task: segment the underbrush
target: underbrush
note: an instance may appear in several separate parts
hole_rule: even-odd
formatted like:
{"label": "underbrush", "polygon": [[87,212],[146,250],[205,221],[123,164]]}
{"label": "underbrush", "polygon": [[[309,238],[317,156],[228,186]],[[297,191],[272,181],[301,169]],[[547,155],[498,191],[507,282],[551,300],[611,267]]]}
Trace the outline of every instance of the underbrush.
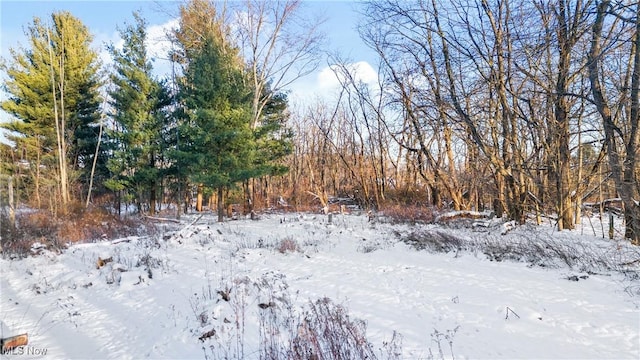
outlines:
{"label": "underbrush", "polygon": [[244,277],[237,277],[233,279],[221,279],[217,289],[210,284],[203,288],[202,294],[196,293],[189,300],[195,322],[193,332],[201,342],[205,359],[249,358],[254,359],[287,359],[296,360],[319,359],[401,359],[402,349],[401,336],[394,332],[392,338],[376,349],[367,337],[367,325],[365,321],[351,317],[347,308],[326,297],[309,301],[303,306],[295,305],[283,275],[270,272],[255,280]]}
{"label": "underbrush", "polygon": [[26,212],[17,215],[13,225],[7,217],[0,214],[0,249],[3,257],[25,257],[33,253],[37,249],[46,248],[57,251],[63,248],[68,244],[73,243],[96,241],[102,239],[110,239],[153,232],[152,225],[139,218],[126,218],[120,219],[101,208],[85,208],[72,210],[63,216],[53,216],[49,211],[41,210]]}
{"label": "underbrush", "polygon": [[[640,248],[623,243],[611,244],[604,242],[572,241],[556,238],[548,234],[530,228],[523,231],[513,231],[506,235],[496,230],[492,233],[484,232],[470,237],[468,232],[458,235],[450,229],[446,230],[433,229],[417,229],[400,236],[401,240],[416,249],[439,253],[456,253],[465,252],[484,255],[488,260],[498,262],[508,260],[528,263],[533,266],[558,268],[565,267],[577,271],[588,273],[595,273],[601,271],[616,271],[635,278],[640,278],[640,270],[637,265],[640,258]],[[529,227],[534,225],[523,225]]]}
{"label": "underbrush", "polygon": [[384,207],[382,212],[383,216],[379,216],[378,219],[383,222],[388,222],[394,224],[408,223],[411,224],[426,224],[434,222],[437,215],[437,211],[435,208],[416,205],[393,205]]}

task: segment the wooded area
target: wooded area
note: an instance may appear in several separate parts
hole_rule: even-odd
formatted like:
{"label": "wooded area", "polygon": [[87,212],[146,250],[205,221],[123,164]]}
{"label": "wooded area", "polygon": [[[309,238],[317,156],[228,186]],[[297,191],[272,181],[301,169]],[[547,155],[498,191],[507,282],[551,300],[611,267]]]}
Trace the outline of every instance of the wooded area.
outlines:
{"label": "wooded area", "polygon": [[290,84],[318,68],[323,50],[320,20],[303,18],[300,0],[271,2],[248,0],[234,4],[235,8],[210,0],[191,0],[179,6],[179,27],[169,36],[173,71],[162,78],[155,77],[146,46],[147,22],[137,14],[119,30],[124,47],[109,46],[114,68],[103,69],[91,44],[91,31],[69,12],[53,13],[50,20],[34,19],[27,29],[30,42],[27,48],[14,49],[3,65],[9,98],[0,105],[17,120],[0,125],[12,131],[13,146],[0,144],[0,175],[12,178],[16,202],[61,216],[78,207],[103,207],[116,214],[133,204],[138,212],[151,215],[170,206],[178,217],[194,202],[197,212],[206,207],[206,199],[222,221],[229,204],[242,204],[245,213],[280,206],[298,210],[328,207],[334,198],[347,198],[366,209],[382,210],[395,205],[473,210],[491,210],[521,223],[544,215],[556,217],[558,229],[572,229],[580,220],[584,203],[602,203],[605,199],[620,198],[623,205],[627,238],[640,245],[640,6],[637,2],[597,0],[512,1],[470,0],[401,2],[386,0],[364,2],[360,8],[365,22],[359,24],[360,39],[378,55],[378,83],[363,83],[353,62],[332,54],[329,62],[341,86],[335,102],[319,100],[296,109],[290,107],[286,92]]}

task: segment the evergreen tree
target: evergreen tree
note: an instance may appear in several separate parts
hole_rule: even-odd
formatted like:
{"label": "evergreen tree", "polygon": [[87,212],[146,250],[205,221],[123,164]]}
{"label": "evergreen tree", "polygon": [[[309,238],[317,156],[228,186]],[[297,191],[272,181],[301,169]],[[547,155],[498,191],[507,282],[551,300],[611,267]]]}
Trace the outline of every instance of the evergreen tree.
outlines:
{"label": "evergreen tree", "polygon": [[292,132],[286,128],[287,100],[283,93],[273,93],[267,84],[262,90],[269,98],[259,118],[255,119],[252,109],[253,92],[250,79],[251,74],[234,41],[225,17],[224,7],[219,11],[212,2],[205,0],[192,0],[181,7],[180,27],[174,34],[179,47],[174,54],[174,59],[182,66],[183,76],[180,81],[178,114],[180,119],[178,142],[173,156],[175,168],[184,174],[192,184],[198,184],[199,196],[204,186],[217,189],[219,220],[223,221],[222,191],[240,183],[244,183],[245,197],[251,211],[252,203],[249,188],[249,179],[282,174],[288,169],[277,162],[291,151]]}
{"label": "evergreen tree", "polygon": [[251,177],[251,169],[255,155],[255,144],[250,125],[251,118],[250,93],[244,85],[242,69],[236,65],[237,52],[233,48],[225,47],[212,36],[205,38],[199,51],[194,51],[181,83],[180,96],[182,107],[182,119],[179,131],[182,137],[180,148],[175,154],[176,164],[188,172],[191,182],[203,185],[210,188],[217,189],[218,197],[219,220],[222,221],[223,212],[222,203],[223,190]]}
{"label": "evergreen tree", "polygon": [[[286,94],[282,93],[268,94],[268,99],[263,108],[257,122],[252,128],[253,132],[254,140],[256,144],[254,160],[251,171],[251,178],[254,179],[260,178],[264,179],[263,194],[264,198],[268,200],[268,177],[273,176],[279,176],[285,174],[289,169],[282,164],[281,160],[286,156],[292,153],[293,149],[292,138],[293,140],[293,132],[287,125],[288,115],[287,106],[288,106]],[[245,211],[248,213],[252,212],[254,208],[253,195],[255,188],[251,190],[251,183],[247,180],[244,184]],[[264,90],[266,93],[271,91],[268,86]]]}
{"label": "evergreen tree", "polygon": [[[293,131],[287,126],[288,114],[288,102],[286,94],[282,93],[271,95],[262,112],[262,115],[258,124],[254,131],[254,138],[256,142],[256,154],[255,161],[253,165],[254,169],[252,177],[277,176],[285,174],[289,169],[279,162],[293,151]],[[268,88],[264,91],[270,91]]]}
{"label": "evergreen tree", "polygon": [[114,58],[115,72],[110,76],[115,88],[109,93],[111,99],[110,104],[114,111],[112,115],[116,125],[115,129],[111,134],[116,146],[112,157],[109,161],[109,168],[114,176],[105,185],[114,191],[127,190],[130,197],[135,200],[139,211],[142,210],[142,202],[148,203],[150,214],[154,213],[156,208],[157,192],[162,173],[162,160],[164,150],[163,129],[167,116],[167,108],[170,103],[170,97],[166,86],[152,76],[152,65],[148,57],[145,43],[146,37],[146,21],[134,12],[135,24],[127,26],[119,32],[125,43],[120,51],[112,45],[109,49]]}
{"label": "evergreen tree", "polygon": [[100,98],[98,90],[100,83],[98,54],[90,48],[92,36],[82,22],[67,12],[52,13],[52,25],[45,24],[38,18],[34,18],[33,23],[26,29],[30,47],[26,49],[11,49],[9,63],[2,66],[8,77],[4,88],[10,98],[2,103],[1,107],[17,119],[1,126],[19,133],[11,138],[27,157],[21,160],[30,165],[35,198],[40,203],[41,185],[46,183],[47,193],[57,193],[63,204],[69,202],[71,182],[78,178],[85,180],[90,172],[99,130],[94,126],[100,115]]}

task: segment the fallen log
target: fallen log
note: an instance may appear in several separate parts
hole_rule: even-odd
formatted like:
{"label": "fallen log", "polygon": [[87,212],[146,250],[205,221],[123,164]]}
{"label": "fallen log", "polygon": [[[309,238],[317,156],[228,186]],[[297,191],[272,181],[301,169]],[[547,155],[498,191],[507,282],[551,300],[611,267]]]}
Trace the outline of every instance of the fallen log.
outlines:
{"label": "fallen log", "polygon": [[150,216],[146,216],[144,217],[150,220],[165,222],[171,222],[175,223],[180,224],[180,220],[168,218],[163,218]]}
{"label": "fallen log", "polygon": [[8,338],[0,339],[0,346],[3,354],[8,352],[18,347],[28,345],[28,333],[23,333],[25,334],[16,335]]}
{"label": "fallen log", "polygon": [[487,219],[491,217],[491,214],[486,212],[466,211],[452,211],[440,215],[436,217],[434,221],[437,223],[447,223],[452,222],[458,220],[468,220]]}

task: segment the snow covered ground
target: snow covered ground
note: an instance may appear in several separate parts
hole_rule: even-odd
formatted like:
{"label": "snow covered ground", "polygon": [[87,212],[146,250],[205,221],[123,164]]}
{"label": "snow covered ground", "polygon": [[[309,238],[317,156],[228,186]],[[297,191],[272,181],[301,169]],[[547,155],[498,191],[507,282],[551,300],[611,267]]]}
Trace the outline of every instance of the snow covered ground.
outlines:
{"label": "snow covered ground", "polygon": [[[387,358],[390,343],[396,331],[396,344],[405,359],[453,358],[462,359],[640,359],[640,282],[637,275],[639,251],[621,241],[611,241],[589,235],[589,231],[558,232],[547,226],[522,226],[505,233],[504,225],[495,222],[473,229],[461,226],[371,224],[367,216],[334,215],[331,225],[325,215],[294,214],[264,215],[259,221],[243,220],[216,223],[213,214],[198,219],[198,215],[184,216],[180,224],[160,225],[160,233],[111,241],[73,245],[59,255],[50,252],[20,260],[0,260],[0,317],[3,337],[28,332],[30,345],[6,354],[6,358],[122,359],[165,358],[178,359],[259,358],[265,348],[265,329],[273,330],[277,341],[287,342],[287,330],[294,337],[301,329],[290,319],[302,319],[311,302],[325,297],[347,309],[350,319],[361,319],[367,324],[367,337],[379,358]],[[522,261],[503,260],[494,254],[486,255],[482,245],[494,250],[499,244],[517,246],[536,242],[549,252],[561,249],[571,252],[573,268],[566,266],[566,254],[555,261],[518,256]],[[441,253],[416,249],[403,240],[424,238],[461,239],[452,251]],[[97,268],[98,258],[114,260]],[[607,269],[604,264],[614,264],[615,270]]]}

